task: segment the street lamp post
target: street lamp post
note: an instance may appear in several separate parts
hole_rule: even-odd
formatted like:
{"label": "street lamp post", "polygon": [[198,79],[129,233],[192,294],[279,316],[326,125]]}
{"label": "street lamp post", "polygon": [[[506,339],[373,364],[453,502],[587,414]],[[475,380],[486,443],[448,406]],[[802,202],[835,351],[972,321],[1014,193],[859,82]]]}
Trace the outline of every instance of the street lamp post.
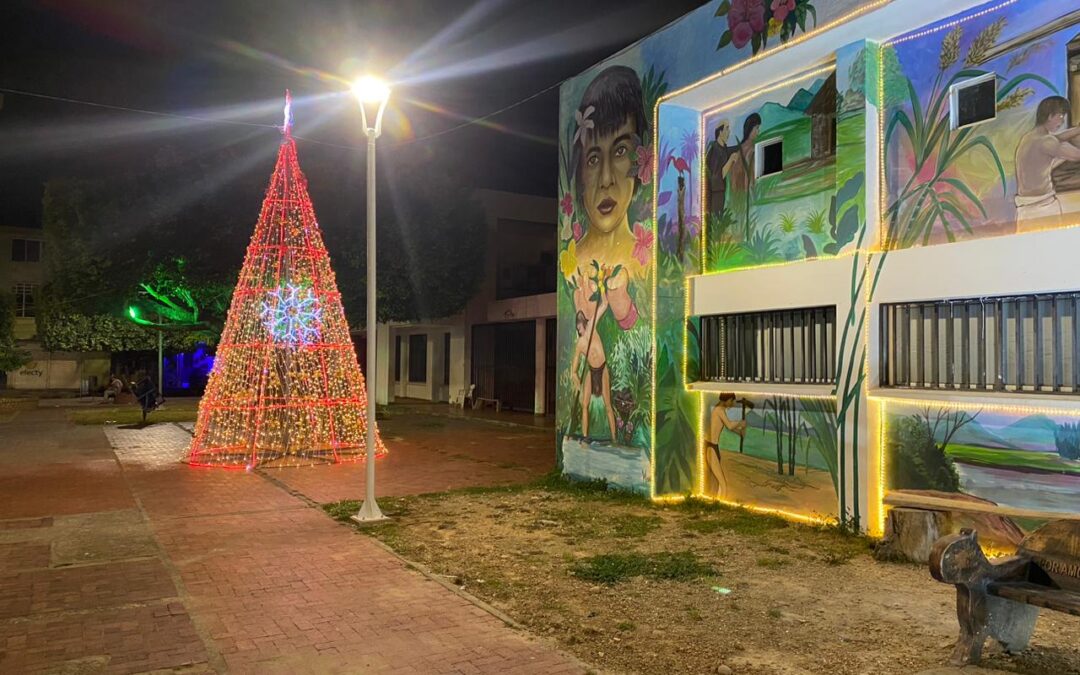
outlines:
{"label": "street lamp post", "polygon": [[358,523],[369,523],[387,519],[378,506],[375,496],[376,420],[376,255],[376,183],[375,178],[376,140],[381,133],[382,119],[390,94],[390,87],[378,78],[367,76],[354,83],[352,90],[360,105],[364,130],[367,137],[367,304],[366,331],[367,373],[366,483],[365,498],[358,514],[351,517]]}

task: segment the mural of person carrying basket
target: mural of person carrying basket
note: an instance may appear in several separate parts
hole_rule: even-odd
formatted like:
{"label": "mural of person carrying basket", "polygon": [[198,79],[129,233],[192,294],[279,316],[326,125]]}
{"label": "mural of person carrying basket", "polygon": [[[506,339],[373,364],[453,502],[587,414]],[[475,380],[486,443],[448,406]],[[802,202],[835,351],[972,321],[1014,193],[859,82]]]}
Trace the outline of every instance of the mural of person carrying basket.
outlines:
{"label": "mural of person carrying basket", "polygon": [[[754,409],[754,404],[745,398],[737,399],[735,393],[722,393],[711,411],[708,435],[705,441],[706,463],[706,494],[722,497],[728,486],[722,463],[721,448],[721,440],[724,430],[728,430],[738,437],[739,441],[738,451],[742,453],[747,425],[746,417],[748,410]],[[742,418],[736,421],[730,419],[728,411],[737,404],[742,404]]]}

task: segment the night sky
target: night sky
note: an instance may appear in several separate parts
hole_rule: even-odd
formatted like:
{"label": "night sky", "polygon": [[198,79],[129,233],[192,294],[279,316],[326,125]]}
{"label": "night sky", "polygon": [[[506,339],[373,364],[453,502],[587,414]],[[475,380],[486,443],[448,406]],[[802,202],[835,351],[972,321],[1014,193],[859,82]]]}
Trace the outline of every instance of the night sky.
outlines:
{"label": "night sky", "polygon": [[[210,123],[140,114],[5,93],[0,111],[0,224],[38,226],[43,182],[48,178],[140,170],[162,153],[234,159],[216,164],[223,192],[236,181],[253,180],[266,185],[279,133],[265,125],[279,124],[283,92],[288,86],[297,100],[294,115],[301,156],[319,209],[319,192],[349,191],[362,180],[363,152],[337,146],[360,146],[363,140],[355,103],[343,94],[345,81],[361,73],[365,63],[374,62],[397,82],[381,153],[430,162],[435,170],[452,171],[474,186],[552,196],[557,182],[557,88],[490,120],[500,128],[473,126],[431,139],[409,142],[501,108],[558,83],[702,4],[704,0],[543,0],[322,0],[315,2],[272,0],[173,1],[9,0],[0,6],[0,86],[110,105],[216,119],[226,116],[237,124]],[[316,185],[318,174],[335,178]]]}

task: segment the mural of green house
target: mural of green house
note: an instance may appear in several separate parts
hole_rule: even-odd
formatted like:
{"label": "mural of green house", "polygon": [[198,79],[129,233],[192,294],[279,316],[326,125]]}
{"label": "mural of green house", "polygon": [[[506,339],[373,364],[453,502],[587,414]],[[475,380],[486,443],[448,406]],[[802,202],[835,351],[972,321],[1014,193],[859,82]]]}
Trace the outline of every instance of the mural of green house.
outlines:
{"label": "mural of green house", "polygon": [[[1080,178],[1080,11],[1049,0],[929,3],[914,1],[715,0],[561,85],[557,423],[560,466],[569,477],[597,479],[662,500],[695,496],[881,533],[889,504],[899,500],[986,500],[1023,530],[1041,517],[1080,511],[1070,492],[1080,488],[1071,449],[1080,412],[1080,270],[1071,259],[1079,248]],[[944,430],[949,420],[964,422],[948,439]]]}

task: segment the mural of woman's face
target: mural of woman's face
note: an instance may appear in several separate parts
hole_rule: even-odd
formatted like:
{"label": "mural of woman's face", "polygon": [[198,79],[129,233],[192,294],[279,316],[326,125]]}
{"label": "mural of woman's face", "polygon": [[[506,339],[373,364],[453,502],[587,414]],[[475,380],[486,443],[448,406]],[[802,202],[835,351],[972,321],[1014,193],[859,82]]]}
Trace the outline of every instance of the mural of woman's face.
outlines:
{"label": "mural of woman's face", "polygon": [[1064,125],[1066,116],[1065,112],[1057,112],[1050,115],[1047,124],[1048,131],[1054,132],[1060,129]]}
{"label": "mural of woman's face", "polygon": [[628,118],[614,133],[603,135],[589,134],[582,160],[582,201],[589,218],[590,227],[606,234],[615,230],[624,220],[634,193],[635,183],[631,170],[637,130],[633,121]]}

